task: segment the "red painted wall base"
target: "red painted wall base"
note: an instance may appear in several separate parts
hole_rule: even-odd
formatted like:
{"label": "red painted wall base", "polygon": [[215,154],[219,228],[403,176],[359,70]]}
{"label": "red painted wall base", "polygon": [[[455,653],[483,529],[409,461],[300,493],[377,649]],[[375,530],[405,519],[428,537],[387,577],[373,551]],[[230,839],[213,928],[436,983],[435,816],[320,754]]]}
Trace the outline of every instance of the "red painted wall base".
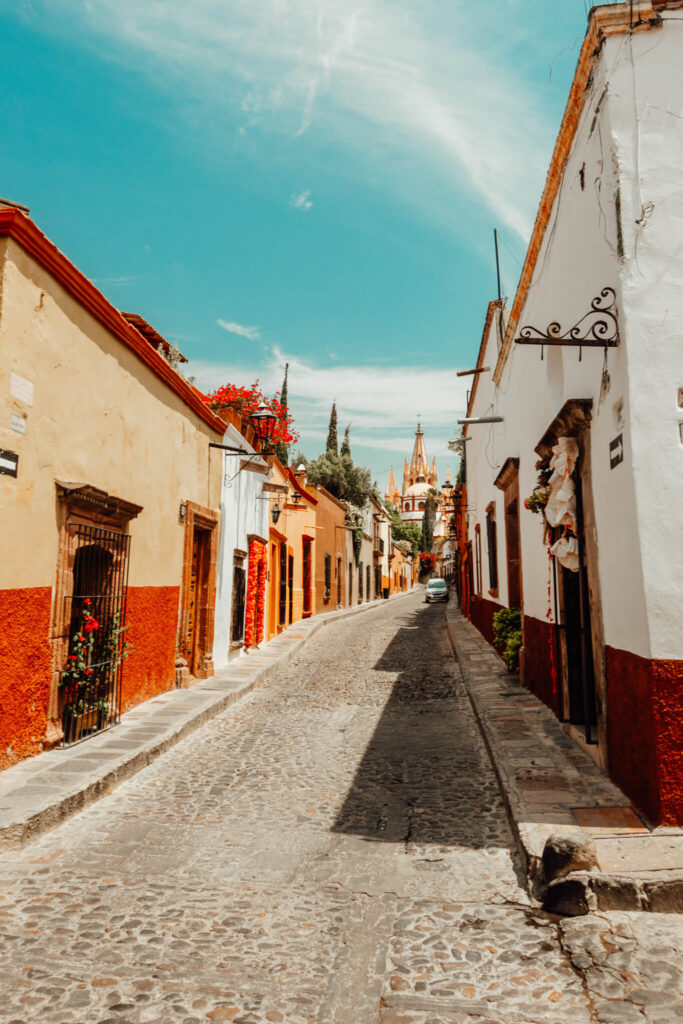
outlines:
{"label": "red painted wall base", "polygon": [[123,664],[121,711],[125,711],[163,692],[173,688],[175,684],[175,659],[180,593],[179,587],[130,587],[127,593],[126,620],[130,627],[125,637],[135,648]]}
{"label": "red painted wall base", "polygon": [[51,587],[0,590],[0,770],[41,751],[46,731],[51,668],[50,659],[49,635],[51,611]]}
{"label": "red painted wall base", "polygon": [[493,617],[496,612],[500,610],[502,606],[480,596],[473,596],[470,599],[469,616],[473,624],[485,638],[489,644],[493,645],[494,641],[493,624]]}
{"label": "red painted wall base", "polygon": [[555,660],[556,674],[559,678],[560,668],[558,652],[554,650],[554,635],[553,626],[547,622],[524,615],[523,626],[524,648],[524,684],[558,716],[560,711],[559,692],[559,682],[553,682],[553,651]]}
{"label": "red painted wall base", "polygon": [[611,777],[645,814],[653,824],[683,825],[683,661],[646,659],[608,646],[605,650],[607,679],[608,752]]}

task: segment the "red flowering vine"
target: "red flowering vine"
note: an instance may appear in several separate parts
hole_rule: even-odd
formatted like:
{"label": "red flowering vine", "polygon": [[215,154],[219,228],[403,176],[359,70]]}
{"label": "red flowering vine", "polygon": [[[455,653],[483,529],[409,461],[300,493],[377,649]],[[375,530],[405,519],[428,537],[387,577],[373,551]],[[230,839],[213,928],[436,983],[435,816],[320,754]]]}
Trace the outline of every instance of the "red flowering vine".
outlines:
{"label": "red flowering vine", "polygon": [[241,387],[228,383],[218,388],[213,392],[205,396],[205,400],[214,412],[226,408],[233,409],[244,417],[250,417],[263,402],[275,416],[276,420],[272,436],[273,442],[280,442],[286,444],[295,443],[298,439],[298,435],[293,428],[293,419],[287,407],[282,405],[280,401],[280,393],[276,392],[273,398],[266,397],[261,390],[258,378],[251,387]]}
{"label": "red flowering vine", "polygon": [[259,541],[253,540],[249,549],[247,590],[245,620],[245,647],[250,647],[261,642],[264,638],[265,628],[265,602],[267,567],[267,547]]}

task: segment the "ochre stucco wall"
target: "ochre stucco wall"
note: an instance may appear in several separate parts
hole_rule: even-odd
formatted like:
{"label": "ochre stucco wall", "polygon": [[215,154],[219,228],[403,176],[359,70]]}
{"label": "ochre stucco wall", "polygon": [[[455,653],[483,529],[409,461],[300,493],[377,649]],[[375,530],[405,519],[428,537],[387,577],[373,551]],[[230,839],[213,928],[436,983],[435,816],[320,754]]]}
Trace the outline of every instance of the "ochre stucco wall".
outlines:
{"label": "ochre stucco wall", "polygon": [[40,751],[45,734],[50,681],[50,652],[48,639],[51,611],[51,587],[0,590],[0,770],[19,760]]}
{"label": "ochre stucco wall", "polygon": [[[207,447],[210,440],[221,440],[158,376],[87,311],[12,239],[6,240],[7,254],[2,264],[2,314],[0,320],[0,447],[19,453],[19,478],[0,476],[0,514],[3,518],[3,558],[0,562],[0,588],[53,585],[56,568],[58,536],[55,480],[86,483],[143,507],[141,514],[131,524],[130,586],[178,585],[182,569],[183,525],[177,520],[180,500],[191,500],[214,509],[220,507],[221,457]],[[11,372],[33,382],[34,397],[32,406],[9,393]],[[9,431],[11,412],[26,417],[25,436]],[[25,543],[30,529],[31,544]]]}
{"label": "ochre stucco wall", "polygon": [[[0,586],[4,591],[0,607],[0,767],[39,751],[46,734],[46,714],[52,669],[49,645],[51,592],[56,580],[59,539],[59,508],[56,481],[86,484],[143,507],[130,524],[128,635],[136,650],[124,667],[122,710],[173,686],[179,588],[183,562],[184,525],[179,519],[179,503],[189,501],[218,510],[221,480],[221,457],[208,444],[223,437],[222,425],[214,431],[146,362],[109,330],[12,238],[7,238],[0,256],[1,315],[0,320],[0,447],[19,453],[19,477],[0,476],[0,518],[3,530],[3,556],[0,562]],[[33,384],[33,402],[11,394],[11,372]],[[25,419],[24,435],[9,430],[12,412]]]}
{"label": "ochre stucco wall", "polygon": [[[315,495],[318,499],[316,510],[316,525],[315,590],[316,594],[315,609],[317,613],[333,610],[337,607],[337,559],[341,559],[341,586],[342,606],[345,601],[346,574],[345,569],[345,509],[328,495],[324,489],[316,486]],[[331,556],[330,599],[325,600],[325,554]]]}
{"label": "ochre stucco wall", "polygon": [[657,661],[609,647],[605,648],[608,704],[608,743],[610,775],[643,812],[653,824],[683,825],[683,661]]}
{"label": "ochre stucco wall", "polygon": [[126,633],[126,638],[134,648],[124,662],[122,676],[122,711],[126,711],[138,704],[172,688],[175,682],[175,653],[180,587],[132,587],[127,590],[126,619],[130,627]]}

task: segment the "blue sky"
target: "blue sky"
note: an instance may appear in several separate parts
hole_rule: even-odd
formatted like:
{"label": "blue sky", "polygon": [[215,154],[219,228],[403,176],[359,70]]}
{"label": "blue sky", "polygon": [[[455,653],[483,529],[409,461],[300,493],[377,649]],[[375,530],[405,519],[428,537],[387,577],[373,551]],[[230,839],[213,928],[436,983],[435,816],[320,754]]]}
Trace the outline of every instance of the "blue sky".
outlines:
{"label": "blue sky", "polygon": [[445,449],[464,406],[466,381],[455,378],[456,369],[474,365],[487,301],[496,294],[492,228],[500,231],[504,293],[513,294],[586,24],[584,0],[251,0],[0,0],[3,71],[0,195],[27,203],[37,224],[121,310],[139,312],[187,355],[200,387],[259,379],[269,390],[280,390],[284,361],[290,362],[290,401],[306,454],[316,455],[324,443],[331,400],[336,398],[341,426],[351,423],[353,452],[385,487],[389,467],[410,454],[417,415],[421,413],[430,458],[436,455],[441,475],[456,461]]}

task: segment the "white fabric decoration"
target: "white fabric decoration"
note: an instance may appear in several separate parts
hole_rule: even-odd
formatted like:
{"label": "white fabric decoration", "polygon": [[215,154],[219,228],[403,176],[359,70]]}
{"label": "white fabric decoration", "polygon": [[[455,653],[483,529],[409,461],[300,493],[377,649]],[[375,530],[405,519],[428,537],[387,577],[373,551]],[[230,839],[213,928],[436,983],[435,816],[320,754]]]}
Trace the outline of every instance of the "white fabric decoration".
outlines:
{"label": "white fabric decoration", "polygon": [[550,496],[545,509],[545,516],[551,527],[566,526],[575,533],[577,529],[575,487],[572,475],[579,452],[578,442],[573,437],[560,437],[556,446],[552,448],[553,456],[549,464],[553,472],[549,482]]}
{"label": "white fabric decoration", "polygon": [[559,563],[567,569],[573,572],[579,572],[579,554],[578,541],[576,537],[571,535],[564,535],[551,547],[551,552],[557,559]]}

